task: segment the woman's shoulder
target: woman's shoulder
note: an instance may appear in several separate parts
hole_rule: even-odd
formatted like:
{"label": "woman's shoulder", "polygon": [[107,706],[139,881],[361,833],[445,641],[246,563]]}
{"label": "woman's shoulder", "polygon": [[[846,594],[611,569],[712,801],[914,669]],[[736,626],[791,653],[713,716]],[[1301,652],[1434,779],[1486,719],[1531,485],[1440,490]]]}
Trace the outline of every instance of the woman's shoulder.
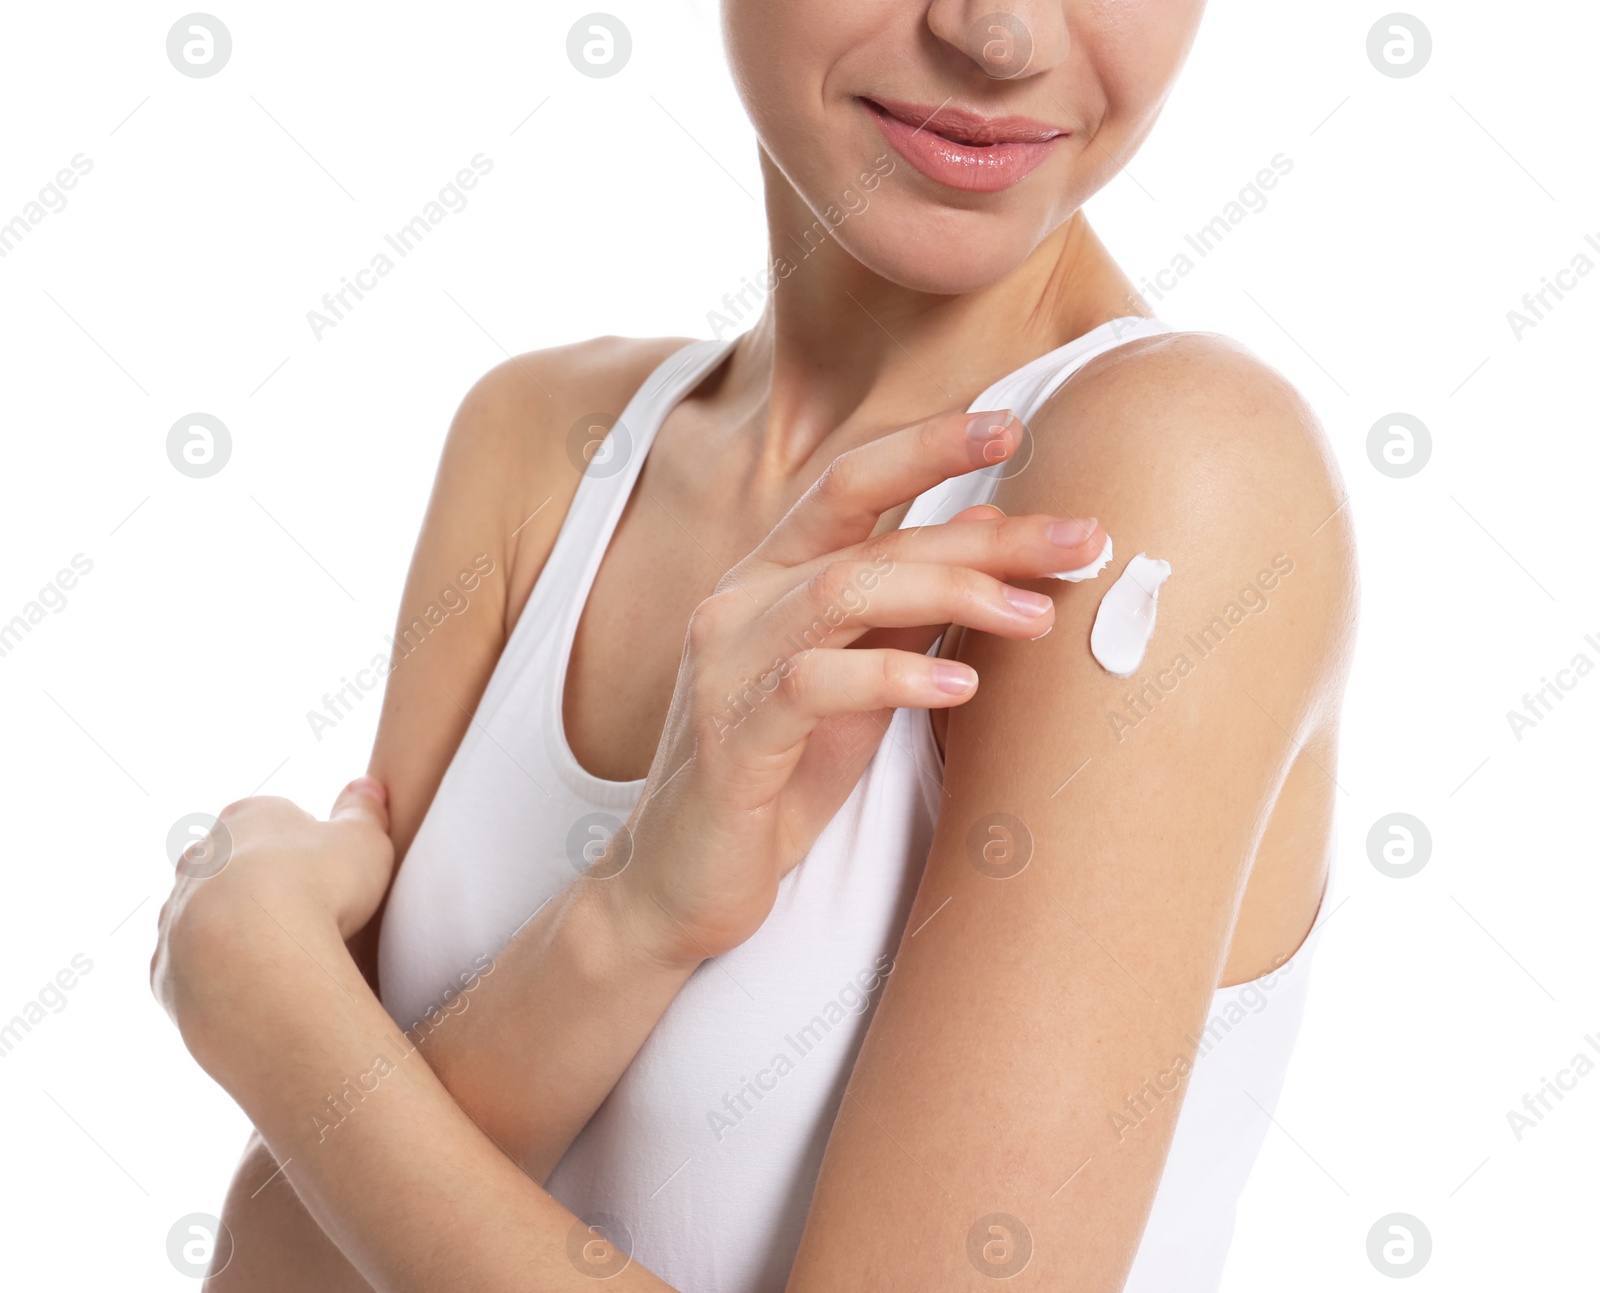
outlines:
{"label": "woman's shoulder", "polygon": [[1147,498],[1164,508],[1182,507],[1196,517],[1230,510],[1241,514],[1230,529],[1272,529],[1288,533],[1325,524],[1340,547],[1349,540],[1347,494],[1330,442],[1314,410],[1289,381],[1241,344],[1217,333],[1165,332],[1129,341],[1088,361],[1033,418],[1034,462],[1042,483],[1068,486],[1091,481],[1114,497]]}
{"label": "woman's shoulder", "polygon": [[658,365],[690,341],[686,339],[607,336],[511,356],[482,375],[466,393],[451,428],[451,439],[469,442],[486,441],[502,450],[515,447],[534,456],[552,448],[559,451],[575,420],[598,412],[618,413]]}
{"label": "woman's shoulder", "polygon": [[1103,353],[1085,364],[1039,412],[1035,428],[1042,460],[1069,459],[1079,468],[1107,457],[1140,458],[1147,470],[1172,478],[1202,476],[1221,486],[1229,476],[1294,490],[1308,505],[1343,499],[1345,492],[1330,444],[1315,412],[1289,381],[1237,341],[1219,334],[1175,331],[1139,337]]}
{"label": "woman's shoulder", "polygon": [[440,459],[434,506],[477,517],[509,537],[513,611],[559,531],[584,469],[583,448],[599,415],[618,415],[657,366],[689,342],[685,339],[608,336],[516,355],[490,369],[466,392],[451,423]]}
{"label": "woman's shoulder", "polygon": [[1030,421],[1034,451],[1028,468],[1003,484],[995,500],[1007,513],[1055,512],[1098,517],[1115,539],[1116,569],[1140,550],[1171,563],[1174,588],[1162,592],[1162,607],[1194,598],[1193,613],[1227,603],[1239,584],[1276,559],[1297,570],[1293,588],[1279,599],[1294,612],[1273,618],[1260,634],[1264,644],[1306,664],[1306,683],[1346,656],[1353,634],[1357,568],[1348,497],[1330,442],[1311,406],[1283,376],[1232,339],[1208,333],[1170,332],[1130,340],[1085,364]]}

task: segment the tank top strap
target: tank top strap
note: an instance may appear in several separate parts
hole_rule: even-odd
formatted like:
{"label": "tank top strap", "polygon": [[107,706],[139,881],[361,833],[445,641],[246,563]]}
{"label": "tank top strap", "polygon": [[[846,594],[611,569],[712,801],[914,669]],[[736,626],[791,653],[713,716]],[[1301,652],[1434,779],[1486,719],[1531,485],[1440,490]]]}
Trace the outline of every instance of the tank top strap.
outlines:
{"label": "tank top strap", "polygon": [[[567,445],[575,456],[599,439],[592,452],[583,453],[586,465],[565,517],[538,578],[502,652],[501,659],[480,702],[480,712],[492,714],[507,704],[510,693],[525,686],[554,687],[554,711],[542,715],[547,722],[558,718],[567,656],[592,584],[651,447],[668,413],[723,359],[734,344],[730,341],[697,341],[676,350],[652,372],[613,421],[608,414],[591,414],[587,435],[575,426]],[[574,774],[586,786],[594,779]]]}
{"label": "tank top strap", "polygon": [[[968,411],[1010,409],[1025,423],[1030,423],[1053,395],[1080,369],[1097,357],[1132,341],[1175,331],[1169,324],[1154,318],[1131,316],[1114,319],[1043,355],[995,382],[973,401]],[[966,508],[992,500],[1000,482],[1026,466],[1026,458],[1019,454],[1007,462],[947,480],[922,494],[913,504],[902,523],[903,528],[940,522]]]}
{"label": "tank top strap", "polygon": [[[673,353],[650,374],[607,430],[608,415],[592,415],[591,436],[605,436],[587,457],[587,463],[564,520],[518,624],[549,625],[561,623],[572,610],[580,611],[607,547],[631,495],[651,446],[667,415],[731,349],[731,342],[695,341]],[[576,454],[585,445],[576,433],[569,440]]]}

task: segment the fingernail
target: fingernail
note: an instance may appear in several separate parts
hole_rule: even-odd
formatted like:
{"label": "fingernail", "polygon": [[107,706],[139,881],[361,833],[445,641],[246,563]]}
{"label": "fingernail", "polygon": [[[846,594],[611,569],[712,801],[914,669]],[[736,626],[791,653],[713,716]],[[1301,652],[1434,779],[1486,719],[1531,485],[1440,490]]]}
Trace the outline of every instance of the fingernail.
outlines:
{"label": "fingernail", "polygon": [[1052,602],[1048,596],[1028,590],[1006,585],[1002,590],[1007,602],[1020,613],[1029,617],[1040,617],[1050,609]]}
{"label": "fingernail", "polygon": [[1065,548],[1071,548],[1079,546],[1089,539],[1098,525],[1097,517],[1085,519],[1067,519],[1054,522],[1047,528],[1047,536],[1052,543]]}
{"label": "fingernail", "polygon": [[972,416],[967,425],[967,434],[969,459],[978,465],[989,465],[1002,461],[1007,455],[1009,448],[1008,429],[1015,421],[1015,415],[1008,411],[984,411]]}
{"label": "fingernail", "polygon": [[1088,564],[1072,570],[1051,573],[1049,577],[1068,582],[1082,582],[1096,577],[1112,561],[1114,554],[1114,544],[1111,536],[1107,534],[1098,557]]}
{"label": "fingernail", "polygon": [[934,661],[932,669],[933,683],[938,690],[947,694],[957,695],[966,693],[974,687],[977,680],[975,672],[967,666],[958,663],[946,661]]}

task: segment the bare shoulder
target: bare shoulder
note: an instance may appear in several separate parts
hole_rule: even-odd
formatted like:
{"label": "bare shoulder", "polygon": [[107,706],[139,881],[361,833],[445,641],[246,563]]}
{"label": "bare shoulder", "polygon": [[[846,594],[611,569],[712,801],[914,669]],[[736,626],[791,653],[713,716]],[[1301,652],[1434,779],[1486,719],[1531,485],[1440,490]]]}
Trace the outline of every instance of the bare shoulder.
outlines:
{"label": "bare shoulder", "polygon": [[690,340],[683,338],[634,338],[607,336],[510,357],[484,374],[465,395],[457,423],[481,432],[521,435],[565,428],[573,418],[599,410],[619,411],[655,367]]}
{"label": "bare shoulder", "polygon": [[609,336],[514,356],[490,369],[466,393],[451,425],[445,451],[446,462],[459,459],[491,468],[500,480],[516,479],[506,468],[518,464],[533,468],[565,458],[566,437],[577,420],[596,413],[618,414],[652,371],[670,355],[689,342],[683,338],[645,339]]}
{"label": "bare shoulder", "polygon": [[1287,380],[1235,341],[1211,334],[1179,333],[1140,339],[1098,357],[1073,376],[1034,419],[1032,463],[1001,490],[1000,504],[1008,511],[1055,511],[1099,517],[1113,537],[1117,559],[1108,574],[1114,577],[1138,551],[1171,561],[1175,572],[1170,594],[1175,604],[1200,615],[1274,564],[1295,569],[1281,598],[1295,613],[1276,617],[1262,645],[1304,656],[1308,681],[1342,671],[1354,630],[1356,559],[1345,489],[1329,444],[1314,411]]}
{"label": "bare shoulder", "polygon": [[473,524],[486,528],[492,523],[503,540],[508,577],[508,619],[513,619],[554,541],[581,476],[584,459],[572,429],[597,415],[618,415],[653,370],[688,341],[674,338],[644,339],[609,336],[514,356],[485,373],[467,392],[453,420],[442,455],[434,504],[460,511]]}
{"label": "bare shoulder", "polygon": [[1212,495],[1220,502],[1232,498],[1232,491],[1270,487],[1270,495],[1257,498],[1249,513],[1256,518],[1304,520],[1300,509],[1338,506],[1345,493],[1330,447],[1315,413],[1289,382],[1237,342],[1214,334],[1178,333],[1142,339],[1097,357],[1071,378],[1044,410],[1036,428],[1041,462],[1047,470],[1140,465],[1130,480],[1170,487],[1199,507]]}

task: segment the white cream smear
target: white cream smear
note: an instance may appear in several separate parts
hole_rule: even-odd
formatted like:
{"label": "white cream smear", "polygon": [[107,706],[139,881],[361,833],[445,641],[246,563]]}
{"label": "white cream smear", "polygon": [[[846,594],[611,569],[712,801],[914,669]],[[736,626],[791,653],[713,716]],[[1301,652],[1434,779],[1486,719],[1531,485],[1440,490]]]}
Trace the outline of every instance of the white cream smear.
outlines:
{"label": "white cream smear", "polygon": [[1054,573],[1048,577],[1069,582],[1080,582],[1096,577],[1113,558],[1113,546],[1111,537],[1108,533],[1102,552],[1096,560],[1085,566],[1074,570]]}
{"label": "white cream smear", "polygon": [[1122,574],[1106,593],[1097,612],[1090,636],[1090,648],[1095,659],[1109,672],[1121,678],[1131,677],[1139,668],[1155,628],[1159,590],[1171,573],[1170,563],[1140,553],[1131,560]]}

